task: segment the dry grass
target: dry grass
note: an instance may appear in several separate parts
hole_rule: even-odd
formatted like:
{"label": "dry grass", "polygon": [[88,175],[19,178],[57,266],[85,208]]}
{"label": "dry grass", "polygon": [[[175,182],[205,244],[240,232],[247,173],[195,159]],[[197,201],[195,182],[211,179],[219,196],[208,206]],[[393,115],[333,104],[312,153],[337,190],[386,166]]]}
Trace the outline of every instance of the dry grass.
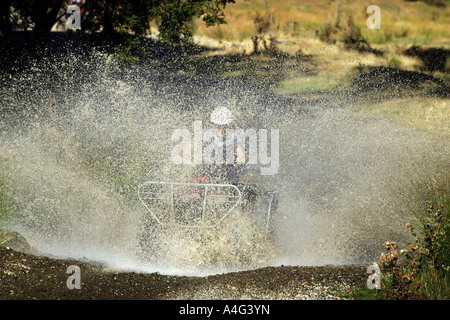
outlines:
{"label": "dry grass", "polygon": [[296,93],[319,92],[329,92],[333,91],[335,87],[338,83],[328,75],[321,75],[320,76],[308,77],[302,77],[298,78],[288,79],[282,82],[279,87],[276,91],[283,93]]}
{"label": "dry grass", "polygon": [[[417,58],[404,55],[403,51],[411,45],[431,46],[450,48],[450,28],[448,28],[448,18],[450,14],[450,3],[444,8],[433,7],[421,1],[410,2],[404,1],[378,0],[376,4],[381,8],[381,30],[369,30],[366,26],[367,15],[366,8],[374,3],[370,0],[341,0],[341,22],[344,23],[349,16],[353,17],[355,25],[360,28],[362,35],[372,47],[388,52],[383,57],[368,53],[360,53],[345,49],[341,43],[326,44],[318,39],[326,23],[336,23],[337,11],[336,0],[288,0],[284,1],[266,0],[237,0],[235,4],[227,6],[225,13],[229,24],[207,28],[200,20],[196,24],[195,41],[221,50],[209,54],[249,53],[253,51],[251,37],[256,31],[254,20],[256,13],[272,12],[274,19],[267,33],[273,35],[280,40],[276,45],[279,50],[292,56],[300,52],[312,58],[308,63],[312,63],[315,74],[303,75],[298,73],[286,74],[286,80],[280,83],[276,91],[282,93],[332,92],[336,84],[343,85],[354,75],[355,68],[361,65],[368,66],[389,66],[411,71],[417,71],[422,62]],[[449,137],[450,104],[448,99],[416,97],[398,99],[355,106],[356,110],[364,111],[376,117],[388,117],[417,129],[430,131]],[[436,77],[445,79],[449,75],[435,73]]]}
{"label": "dry grass", "polygon": [[[326,23],[335,23],[337,14],[336,0],[286,0],[282,1],[268,0],[237,0],[235,4],[228,5],[225,11],[228,25],[217,26],[208,28],[203,22],[199,21],[196,25],[196,35],[204,37],[232,41],[243,41],[250,38],[256,31],[253,21],[256,12],[273,12],[275,19],[270,32],[281,38],[293,40],[306,37],[315,38]],[[345,20],[349,15],[353,16],[356,25],[361,28],[363,36],[372,44],[401,43],[409,43],[433,45],[445,45],[450,46],[450,28],[448,28],[448,17],[450,13],[450,4],[445,8],[439,8],[428,5],[420,1],[413,2],[403,1],[379,0],[376,4],[381,8],[381,30],[370,30],[366,28],[366,21],[369,15],[365,12],[368,6],[374,4],[372,0],[341,0],[342,12],[341,20]]]}
{"label": "dry grass", "polygon": [[393,119],[401,123],[417,129],[435,133],[446,139],[450,138],[450,99],[430,98],[405,98],[403,99],[397,99],[371,104],[361,104],[354,107],[358,110],[362,110],[378,118],[388,118]]}

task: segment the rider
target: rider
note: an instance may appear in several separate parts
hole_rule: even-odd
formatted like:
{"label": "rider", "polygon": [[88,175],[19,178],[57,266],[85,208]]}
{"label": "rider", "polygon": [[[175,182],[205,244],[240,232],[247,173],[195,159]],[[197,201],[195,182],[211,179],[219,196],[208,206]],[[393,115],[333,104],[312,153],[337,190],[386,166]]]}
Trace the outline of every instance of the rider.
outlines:
{"label": "rider", "polygon": [[[242,146],[242,138],[235,132],[231,133],[227,133],[228,125],[233,122],[234,118],[232,113],[227,107],[221,107],[214,110],[211,115],[211,122],[217,126],[211,143],[223,148],[223,160],[224,164],[218,165],[213,175],[222,182],[227,182],[235,185],[238,181],[237,166],[245,163],[245,152]],[[237,146],[234,151],[236,156],[232,164],[226,161],[226,151],[230,144]],[[226,137],[230,138],[231,134],[231,140]]]}

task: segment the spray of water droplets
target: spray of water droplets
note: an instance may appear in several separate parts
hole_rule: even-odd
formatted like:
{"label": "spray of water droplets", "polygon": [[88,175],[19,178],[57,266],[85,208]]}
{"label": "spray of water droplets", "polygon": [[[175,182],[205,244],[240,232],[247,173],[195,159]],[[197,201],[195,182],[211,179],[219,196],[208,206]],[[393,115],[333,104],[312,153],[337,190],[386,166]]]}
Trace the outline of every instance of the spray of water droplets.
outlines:
{"label": "spray of water droplets", "polygon": [[[14,74],[0,91],[3,106],[0,143],[0,164],[9,187],[8,195],[14,204],[14,213],[8,220],[9,226],[23,233],[40,254],[98,261],[113,267],[149,272],[180,274],[204,274],[281,264],[311,265],[368,263],[377,258],[380,244],[386,239],[400,236],[404,221],[398,200],[392,190],[409,183],[404,172],[419,168],[425,153],[432,162],[441,156],[439,147],[426,135],[383,120],[373,120],[342,107],[339,97],[306,105],[281,98],[270,92],[270,84],[245,82],[189,72],[178,72],[160,64],[133,67],[124,71],[116,66],[107,55],[92,52],[88,55],[71,55],[43,58],[25,71]],[[228,106],[234,110],[241,128],[275,128],[280,130],[280,171],[274,176],[261,178],[262,183],[280,192],[275,239],[269,243],[254,227],[246,214],[238,212],[219,229],[197,233],[180,230],[155,230],[152,238],[156,247],[149,262],[141,258],[139,236],[146,210],[137,199],[136,186],[143,180],[185,181],[190,178],[190,167],[172,164],[169,154],[175,143],[170,139],[172,131],[179,128],[192,128],[193,121],[200,120],[208,127],[210,113],[216,106]]]}

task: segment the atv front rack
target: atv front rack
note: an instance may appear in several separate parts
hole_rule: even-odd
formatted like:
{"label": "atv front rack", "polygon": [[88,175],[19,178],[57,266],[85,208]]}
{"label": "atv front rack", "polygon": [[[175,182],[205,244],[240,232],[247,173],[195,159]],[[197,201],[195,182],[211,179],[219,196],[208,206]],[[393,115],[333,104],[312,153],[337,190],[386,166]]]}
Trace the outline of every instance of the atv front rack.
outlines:
{"label": "atv front rack", "polygon": [[214,228],[219,224],[238,206],[242,199],[241,191],[234,185],[228,184],[198,183],[183,183],[151,181],[142,182],[138,187],[138,197],[159,225],[173,225],[183,227],[206,228]]}

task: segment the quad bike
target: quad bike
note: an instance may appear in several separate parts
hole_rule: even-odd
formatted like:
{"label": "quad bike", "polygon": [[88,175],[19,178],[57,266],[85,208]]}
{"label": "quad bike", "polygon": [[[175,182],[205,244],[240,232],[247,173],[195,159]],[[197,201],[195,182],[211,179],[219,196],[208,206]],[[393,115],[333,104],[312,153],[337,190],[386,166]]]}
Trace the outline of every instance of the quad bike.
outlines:
{"label": "quad bike", "polygon": [[200,233],[206,229],[214,230],[237,219],[239,214],[248,214],[256,228],[267,238],[273,237],[275,216],[278,198],[278,192],[264,189],[255,182],[260,175],[256,170],[243,165],[239,170],[239,182],[231,183],[225,180],[212,177],[193,177],[191,181],[185,182],[155,181],[145,181],[138,185],[138,196],[148,212],[143,221],[140,240],[142,246],[155,245],[149,228],[158,229],[174,230],[170,228],[185,229]]}

